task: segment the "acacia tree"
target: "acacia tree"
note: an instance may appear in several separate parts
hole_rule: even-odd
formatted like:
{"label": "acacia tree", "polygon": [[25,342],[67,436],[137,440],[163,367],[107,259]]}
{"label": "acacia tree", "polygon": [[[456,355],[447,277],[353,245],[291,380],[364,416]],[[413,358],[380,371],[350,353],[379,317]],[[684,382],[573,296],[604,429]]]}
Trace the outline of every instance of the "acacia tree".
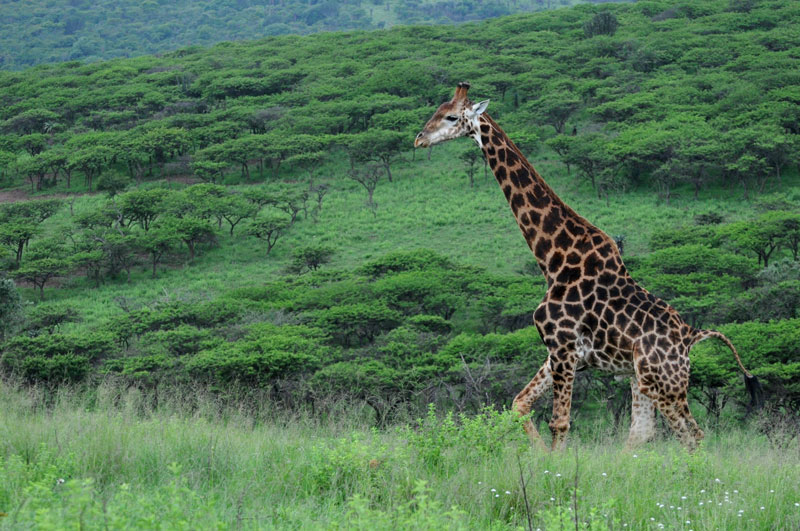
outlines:
{"label": "acacia tree", "polygon": [[800,250],[800,214],[793,212],[777,212],[776,215],[777,220],[781,227],[783,235],[781,239],[783,245],[791,251],[794,261],[798,261]]}
{"label": "acacia tree", "polygon": [[195,175],[204,181],[212,183],[216,183],[217,179],[221,179],[224,171],[228,166],[228,164],[223,162],[216,162],[209,160],[197,160],[192,162],[192,170]]}
{"label": "acacia tree", "polygon": [[137,247],[149,255],[152,266],[152,277],[155,278],[157,265],[161,263],[166,253],[169,252],[178,241],[178,236],[173,228],[166,226],[156,226],[150,230],[139,235],[137,239]]}
{"label": "acacia tree", "polygon": [[112,158],[113,152],[109,147],[101,145],[94,145],[85,147],[74,152],[70,157],[69,164],[72,168],[76,168],[84,173],[88,190],[91,192],[93,179],[99,175],[108,162]]}
{"label": "acacia tree", "polygon": [[196,254],[196,248],[198,244],[204,243],[215,242],[214,230],[207,220],[203,220],[195,217],[188,216],[181,218],[174,218],[164,225],[164,230],[174,230],[175,236],[185,244],[190,254],[190,262],[193,262]]}
{"label": "acacia tree", "polygon": [[42,190],[41,189],[45,178],[50,169],[50,165],[44,154],[39,154],[34,156],[24,158],[18,161],[15,168],[16,173],[26,176],[30,182],[31,186],[31,192]]}
{"label": "acacia tree", "polygon": [[61,258],[51,258],[43,257],[24,263],[18,270],[14,272],[14,277],[21,280],[29,282],[39,289],[40,300],[44,300],[43,288],[53,277],[64,275],[71,269],[72,263],[70,260]]}
{"label": "acacia tree", "polygon": [[529,106],[533,116],[537,121],[553,126],[557,134],[564,133],[565,125],[568,119],[575,113],[582,103],[579,97],[574,96],[570,87],[554,87],[544,96],[530,103]]}
{"label": "acacia tree", "polygon": [[16,220],[0,223],[0,243],[10,248],[15,254],[15,262],[17,267],[20,265],[25,247],[27,246],[31,238],[39,233],[39,228],[36,223],[22,219],[23,220]]}
{"label": "acacia tree", "polygon": [[365,132],[355,135],[351,135],[346,141],[346,149],[350,158],[351,168],[355,167],[357,163],[372,162],[380,163],[386,173],[387,179],[392,183],[391,164],[408,144],[408,135],[399,132],[376,129],[371,129]]}
{"label": "acacia tree", "polygon": [[217,200],[217,206],[216,210],[221,218],[225,220],[230,226],[230,235],[233,236],[234,229],[242,220],[254,217],[259,212],[259,207],[248,199],[240,195],[228,195]]}
{"label": "acacia tree", "polygon": [[764,214],[754,221],[743,221],[726,224],[719,229],[719,233],[727,241],[740,250],[754,253],[759,261],[765,268],[769,266],[769,261],[774,252],[781,244],[781,240],[784,234],[781,212],[772,211]]}
{"label": "acacia tree", "polygon": [[348,177],[361,185],[366,190],[368,197],[366,204],[373,214],[373,217],[377,215],[376,211],[377,205],[374,200],[374,192],[383,175],[383,168],[376,164],[372,163],[352,168],[348,171]]}
{"label": "acacia tree", "polygon": [[279,216],[269,216],[255,219],[247,228],[247,234],[266,242],[267,246],[267,256],[279,239],[291,225],[290,221],[283,217]]}
{"label": "acacia tree", "polygon": [[465,164],[470,183],[470,187],[474,187],[474,176],[477,170],[477,163],[482,157],[481,152],[471,147],[460,153],[459,159]]}
{"label": "acacia tree", "polygon": [[152,223],[162,212],[162,207],[165,197],[165,190],[156,188],[148,190],[136,189],[119,195],[117,201],[123,217],[131,223],[138,223],[144,231],[148,231]]}

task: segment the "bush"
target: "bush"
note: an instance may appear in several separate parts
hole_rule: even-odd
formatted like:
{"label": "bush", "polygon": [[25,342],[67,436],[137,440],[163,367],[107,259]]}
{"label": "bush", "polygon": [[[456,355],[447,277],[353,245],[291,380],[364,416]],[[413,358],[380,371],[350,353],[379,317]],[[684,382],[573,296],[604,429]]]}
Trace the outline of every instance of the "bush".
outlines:
{"label": "bush", "polygon": [[372,342],[379,333],[389,330],[399,325],[402,320],[401,314],[389,308],[382,302],[361,303],[338,306],[323,310],[319,310],[311,314],[317,326],[326,331],[337,344],[347,347],[362,345]]}
{"label": "bush", "polygon": [[441,317],[436,315],[419,314],[412,317],[407,320],[407,324],[413,328],[419,331],[445,335],[453,331],[453,325],[448,321]]}
{"label": "bush", "polygon": [[462,276],[455,273],[436,271],[406,271],[388,275],[375,281],[372,289],[376,297],[383,301],[388,305],[406,314],[426,313],[438,315],[445,319],[449,319],[458,308],[464,306],[464,298],[465,280]]}
{"label": "bush", "polygon": [[595,14],[592,19],[584,24],[583,29],[586,36],[590,38],[599,35],[614,35],[619,25],[619,23],[615,15],[610,12],[603,12]]}
{"label": "bush", "polygon": [[196,353],[201,350],[210,349],[222,342],[222,338],[215,336],[209,329],[201,329],[191,325],[182,324],[171,330],[159,330],[142,335],[142,342],[146,350],[153,353],[164,351],[174,356],[182,356]]}
{"label": "bush", "polygon": [[0,280],[0,341],[3,341],[7,335],[14,333],[21,324],[23,320],[22,300],[17,290],[13,280],[4,278]]}
{"label": "bush", "polygon": [[650,240],[650,247],[653,251],[692,244],[716,246],[719,242],[714,225],[694,225],[680,228],[668,228],[654,231]]}
{"label": "bush", "polygon": [[209,350],[202,351],[186,362],[186,369],[191,376],[211,383],[217,386],[237,382],[265,387],[274,384],[275,380],[290,378],[312,371],[320,366],[323,361],[331,357],[332,351],[321,343],[325,336],[318,331],[304,326],[279,326],[262,323],[253,327],[246,337],[239,341],[222,345]]}
{"label": "bush", "polygon": [[334,249],[328,246],[320,245],[313,245],[299,248],[294,250],[293,255],[293,261],[289,268],[290,272],[297,273],[302,273],[306,271],[316,271],[320,266],[330,262],[330,260],[334,253]]}
{"label": "bush", "polygon": [[33,337],[25,336],[18,336],[8,341],[5,346],[3,358],[4,362],[12,364],[19,360],[31,357],[38,357],[49,358],[59,355],[75,354],[83,356],[90,360],[97,360],[112,356],[116,351],[113,334],[97,331],[90,333],[64,333],[44,334]]}
{"label": "bush", "polygon": [[360,268],[360,272],[375,279],[388,273],[396,273],[408,271],[417,271],[435,269],[455,269],[454,264],[447,258],[431,250],[425,249],[410,251],[401,251],[390,253],[376,260],[369,262]]}
{"label": "bush", "polygon": [[32,333],[39,333],[43,332],[52,333],[64,323],[79,322],[80,317],[77,311],[72,307],[63,303],[41,303],[30,309],[27,314],[27,320],[25,328]]}

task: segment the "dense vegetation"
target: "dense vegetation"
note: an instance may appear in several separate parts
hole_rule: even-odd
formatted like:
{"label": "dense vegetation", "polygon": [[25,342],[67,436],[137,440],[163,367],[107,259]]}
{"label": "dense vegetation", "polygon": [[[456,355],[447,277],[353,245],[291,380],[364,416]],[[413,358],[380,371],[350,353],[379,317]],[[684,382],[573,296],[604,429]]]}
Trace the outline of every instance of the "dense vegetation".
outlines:
{"label": "dense vegetation", "polygon": [[218,42],[251,39],[272,35],[303,34],[321,31],[387,28],[397,24],[442,24],[482,19],[522,12],[537,11],[574,4],[582,0],[347,0],[331,1],[309,0],[180,0],[173,1],[95,0],[56,0],[45,2],[33,0],[4,1],[0,21],[0,69],[18,70],[35,64],[71,60],[91,61],[169,51],[191,45],[207,46]]}

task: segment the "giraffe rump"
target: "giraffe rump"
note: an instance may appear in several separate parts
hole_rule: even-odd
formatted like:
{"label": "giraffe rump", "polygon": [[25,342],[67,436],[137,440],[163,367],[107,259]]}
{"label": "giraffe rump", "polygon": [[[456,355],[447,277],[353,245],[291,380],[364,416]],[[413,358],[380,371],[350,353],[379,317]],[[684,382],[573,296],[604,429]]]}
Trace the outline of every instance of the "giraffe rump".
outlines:
{"label": "giraffe rump", "polygon": [[763,390],[756,376],[751,373],[745,368],[735,347],[729,339],[723,334],[717,331],[711,330],[695,330],[695,337],[690,346],[690,348],[700,341],[710,338],[716,338],[721,340],[732,352],[740,369],[743,371],[745,387],[750,395],[751,401],[749,405],[749,409],[759,409],[763,404]]}

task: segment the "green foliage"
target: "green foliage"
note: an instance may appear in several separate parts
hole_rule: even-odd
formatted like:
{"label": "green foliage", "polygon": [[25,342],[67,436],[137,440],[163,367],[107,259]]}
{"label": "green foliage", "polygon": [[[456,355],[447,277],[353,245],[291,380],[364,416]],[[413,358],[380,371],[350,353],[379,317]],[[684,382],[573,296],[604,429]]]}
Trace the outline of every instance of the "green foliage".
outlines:
{"label": "green foliage", "polygon": [[171,480],[145,495],[133,492],[129,484],[123,482],[111,499],[100,500],[99,492],[100,488],[92,479],[63,479],[55,465],[36,471],[18,460],[18,456],[12,456],[10,462],[0,462],[5,472],[23,470],[35,478],[25,482],[26,502],[14,516],[17,521],[28,521],[43,529],[105,525],[112,526],[190,528],[202,527],[211,528],[223,528],[223,523],[214,517],[213,513],[217,510],[215,501],[205,499],[196,491],[187,486],[188,481],[177,463],[170,464]]}
{"label": "green foliage", "polygon": [[366,275],[375,278],[391,273],[395,273],[409,271],[416,271],[437,268],[449,268],[453,266],[452,262],[447,258],[430,249],[420,249],[412,251],[400,251],[387,254],[378,259],[371,261],[364,265],[361,269]]}
{"label": "green foliage", "polygon": [[593,16],[591,20],[585,23],[583,27],[584,32],[587,37],[593,37],[599,35],[607,35],[612,36],[616,33],[619,23],[615,15],[611,12],[601,12]]}
{"label": "green foliage", "polygon": [[336,251],[331,247],[326,245],[308,245],[294,250],[292,254],[293,261],[290,267],[291,272],[302,273],[308,271],[316,271],[321,266],[329,262]]}
{"label": "green foliage", "polygon": [[253,327],[243,339],[231,345],[222,345],[199,353],[186,362],[186,369],[190,375],[213,384],[222,386],[232,383],[242,383],[248,385],[268,386],[280,380],[308,373],[319,366],[322,360],[330,356],[330,350],[322,345],[323,336],[316,330],[301,326],[278,326],[267,324],[262,324]]}
{"label": "green foliage", "polygon": [[283,235],[290,225],[290,220],[282,216],[257,217],[251,224],[246,227],[246,233],[267,243],[267,250],[266,254],[269,254],[279,238]]}
{"label": "green foliage", "polygon": [[418,480],[412,491],[413,497],[408,503],[399,506],[390,511],[386,511],[370,507],[368,500],[358,495],[354,496],[348,503],[349,510],[342,524],[345,528],[364,530],[425,529],[445,529],[456,530],[468,528],[464,522],[466,513],[454,506],[446,511],[442,503],[432,499],[432,492],[424,480]]}
{"label": "green foliage", "polygon": [[39,333],[46,332],[51,334],[61,327],[62,324],[80,321],[80,317],[76,309],[64,303],[40,303],[27,311],[25,318],[25,326],[26,330],[32,333]]}
{"label": "green foliage", "polygon": [[2,358],[2,365],[9,371],[19,374],[32,382],[62,383],[80,381],[90,372],[92,362],[114,355],[116,349],[111,334],[100,332],[89,334],[66,334],[62,333],[44,334],[33,337],[21,335],[6,342]]}
{"label": "green foliage", "polygon": [[402,320],[400,313],[389,308],[385,302],[345,304],[314,312],[313,316],[315,323],[329,334],[334,341],[344,346],[362,345],[373,341],[377,335],[398,325]]}
{"label": "green foliage", "polygon": [[24,315],[21,298],[12,279],[0,278],[0,341],[5,340],[6,336],[14,333],[23,320]]}
{"label": "green foliage", "polygon": [[456,416],[450,411],[442,418],[438,415],[434,405],[430,403],[426,416],[417,420],[416,427],[400,427],[400,432],[416,450],[420,458],[428,465],[440,466],[450,452],[469,452],[459,457],[466,460],[476,455],[482,458],[491,457],[497,446],[505,440],[514,438],[519,435],[523,420],[517,413],[510,411],[499,412],[487,406],[478,415],[470,416],[463,414]]}

